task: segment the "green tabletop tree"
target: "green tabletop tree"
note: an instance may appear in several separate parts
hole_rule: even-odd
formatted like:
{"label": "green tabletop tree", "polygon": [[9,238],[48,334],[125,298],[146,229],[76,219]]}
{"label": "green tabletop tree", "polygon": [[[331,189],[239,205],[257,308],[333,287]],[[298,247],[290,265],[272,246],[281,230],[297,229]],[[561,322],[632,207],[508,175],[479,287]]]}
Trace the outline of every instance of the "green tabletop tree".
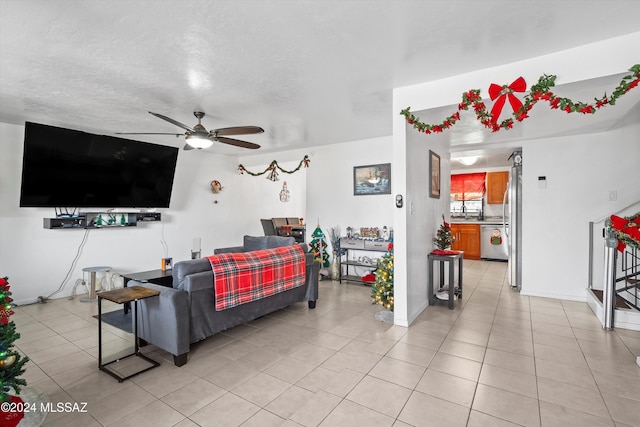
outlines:
{"label": "green tabletop tree", "polygon": [[323,267],[329,267],[330,264],[329,259],[329,255],[327,252],[327,244],[325,239],[325,235],[321,229],[319,225],[318,225],[312,234],[313,237],[310,243],[310,252],[314,254],[315,259],[320,262]]}
{"label": "green tabletop tree", "polygon": [[451,229],[449,224],[445,220],[443,214],[443,223],[437,231],[436,237],[433,240],[436,247],[441,250],[444,250],[450,247],[453,243],[453,238]]}

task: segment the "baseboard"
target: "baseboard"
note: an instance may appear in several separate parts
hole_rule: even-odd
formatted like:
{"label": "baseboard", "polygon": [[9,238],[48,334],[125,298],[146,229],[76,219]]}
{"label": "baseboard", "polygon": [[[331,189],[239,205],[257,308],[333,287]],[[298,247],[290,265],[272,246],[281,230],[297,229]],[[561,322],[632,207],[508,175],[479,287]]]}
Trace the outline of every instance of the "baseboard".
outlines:
{"label": "baseboard", "polygon": [[587,302],[586,293],[582,295],[567,294],[548,292],[531,291],[523,288],[520,293],[521,295],[537,297],[564,300],[574,301],[581,302]]}
{"label": "baseboard", "polygon": [[426,301],[415,310],[406,318],[399,318],[396,312],[394,318],[394,325],[399,326],[405,327],[409,327],[411,323],[416,320],[419,315],[428,307],[428,302]]}

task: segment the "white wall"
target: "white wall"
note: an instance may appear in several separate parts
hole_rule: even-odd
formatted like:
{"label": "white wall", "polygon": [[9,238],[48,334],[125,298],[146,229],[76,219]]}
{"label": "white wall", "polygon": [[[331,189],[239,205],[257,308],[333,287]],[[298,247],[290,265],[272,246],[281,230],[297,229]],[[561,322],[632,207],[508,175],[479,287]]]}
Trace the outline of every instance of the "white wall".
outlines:
{"label": "white wall", "polygon": [[[428,272],[427,254],[434,249],[433,239],[436,235],[438,227],[443,223],[443,216],[449,221],[450,197],[450,167],[449,144],[444,138],[432,138],[408,128],[406,153],[408,170],[406,195],[407,205],[405,210],[407,231],[406,238],[407,254],[407,279],[406,283],[407,309],[407,318],[399,324],[408,325],[428,306],[428,294],[427,290]],[[441,193],[440,198],[429,198],[430,189],[429,158],[430,150],[440,156],[441,164]]]}
{"label": "white wall", "polygon": [[393,175],[396,166],[392,161],[391,137],[382,137],[355,141],[314,148],[308,173],[307,190],[309,195],[307,203],[308,227],[312,229],[319,223],[327,236],[331,227],[339,226],[344,236],[346,232],[346,228],[350,226],[357,230],[361,227],[392,227],[393,199],[395,184],[392,174],[391,195],[367,195],[355,196],[353,192],[353,167],[358,166],[383,163],[391,163],[391,170]]}
{"label": "white wall", "polygon": [[[304,218],[306,210],[306,185],[308,169],[303,166],[299,171],[289,174],[279,171],[279,181],[272,181],[267,179],[268,171],[265,175],[253,176],[246,173],[239,176],[241,184],[239,188],[241,192],[240,197],[235,207],[238,211],[242,211],[240,218],[247,216],[248,222],[243,229],[243,234],[235,237],[235,243],[231,242],[231,245],[242,244],[242,235],[263,235],[263,230],[259,218],[288,217]],[[268,167],[272,160],[276,160],[277,164],[286,171],[291,171],[295,169],[303,158],[304,154],[300,155],[297,159],[288,153],[274,153],[270,154],[240,158],[240,163],[249,171],[256,173],[261,173]],[[290,195],[289,202],[280,202],[280,193],[285,182]]]}
{"label": "white wall", "polygon": [[[338,226],[344,235],[348,226],[358,229],[362,227],[391,227],[393,199],[391,195],[353,196],[353,167],[381,163],[390,163],[392,158],[390,137],[383,137],[290,151],[246,157],[239,159],[251,171],[263,170],[274,158],[284,167],[289,170],[295,168],[305,155],[309,156],[310,166],[293,175],[280,175],[281,182],[276,185],[278,193],[282,186],[281,181],[286,179],[290,190],[306,184],[306,198],[303,193],[299,197],[307,199],[303,211],[290,209],[282,203],[269,209],[254,205],[256,210],[261,210],[270,216],[294,216],[299,215],[303,217],[307,226],[307,243],[311,238],[311,234],[318,223],[328,239],[330,228]],[[258,185],[263,186],[262,180],[271,185],[264,177],[259,179]],[[263,194],[259,199],[262,205],[265,199]],[[277,210],[279,215],[270,215]],[[250,164],[261,165],[253,168]],[[391,164],[392,173],[395,167]]]}
{"label": "white wall", "polygon": [[[617,212],[640,200],[640,118],[636,117],[635,121],[620,129],[602,133],[551,139],[527,141],[523,144],[523,281],[522,294],[585,301],[588,283],[589,241],[589,222]],[[547,185],[545,189],[538,188],[538,176],[547,176]],[[610,190],[617,190],[617,201],[609,201]]]}

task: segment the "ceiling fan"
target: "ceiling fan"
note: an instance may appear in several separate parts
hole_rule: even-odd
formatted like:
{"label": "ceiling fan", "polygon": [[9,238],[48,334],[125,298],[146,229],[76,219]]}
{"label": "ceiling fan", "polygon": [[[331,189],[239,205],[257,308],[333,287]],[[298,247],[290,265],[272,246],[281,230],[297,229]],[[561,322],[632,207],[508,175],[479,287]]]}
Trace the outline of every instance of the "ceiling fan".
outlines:
{"label": "ceiling fan", "polygon": [[184,135],[186,140],[185,150],[209,148],[215,142],[219,142],[243,148],[252,149],[259,149],[260,145],[253,143],[232,138],[228,138],[229,135],[238,135],[264,133],[264,131],[261,127],[253,126],[241,126],[216,129],[207,131],[201,123],[201,119],[206,115],[201,111],[194,111],[194,115],[198,120],[198,124],[192,127],[187,126],[175,120],[160,114],[149,111],[149,113],[186,130],[185,134],[163,133],[126,133],[118,132],[115,134],[128,135],[170,135],[179,136]]}

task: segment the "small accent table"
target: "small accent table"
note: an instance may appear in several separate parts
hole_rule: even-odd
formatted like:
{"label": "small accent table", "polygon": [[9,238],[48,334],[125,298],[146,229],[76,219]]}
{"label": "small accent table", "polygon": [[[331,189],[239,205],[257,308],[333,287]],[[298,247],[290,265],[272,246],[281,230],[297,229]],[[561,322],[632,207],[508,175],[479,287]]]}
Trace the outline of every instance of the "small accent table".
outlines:
{"label": "small accent table", "polygon": [[[139,346],[137,333],[138,329],[137,306],[137,301],[143,299],[159,295],[159,291],[150,289],[140,286],[129,287],[98,293],[99,346],[98,353],[99,369],[107,373],[117,379],[121,382],[133,376],[151,369],[158,366],[159,363],[142,354],[139,350]],[[106,299],[115,303],[120,304],[129,303],[133,302],[134,330],[134,353],[119,358],[113,361],[103,364],[102,361],[102,299]],[[138,357],[143,359],[150,363],[150,366],[125,376],[112,369],[109,365],[131,357]]]}
{"label": "small accent table", "polygon": [[[434,305],[437,299],[434,290],[434,264],[436,261],[440,263],[439,273],[440,279],[439,289],[442,289],[444,285],[444,263],[448,262],[449,274],[448,299],[448,308],[453,310],[454,304],[454,295],[458,295],[458,298],[462,299],[463,267],[463,251],[456,254],[441,255],[432,253],[428,254],[428,286],[429,304]],[[458,281],[456,287],[454,282],[455,274],[455,263],[456,259],[458,263]]]}

